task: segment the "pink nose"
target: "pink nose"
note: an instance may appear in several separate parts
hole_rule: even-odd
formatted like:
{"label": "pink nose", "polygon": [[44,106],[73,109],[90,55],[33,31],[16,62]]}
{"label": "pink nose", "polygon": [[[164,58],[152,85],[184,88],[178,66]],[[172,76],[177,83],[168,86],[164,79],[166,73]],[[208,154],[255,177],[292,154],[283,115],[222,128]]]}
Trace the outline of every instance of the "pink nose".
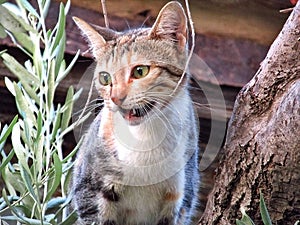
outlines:
{"label": "pink nose", "polygon": [[115,104],[119,106],[123,103],[126,98],[126,96],[122,98],[114,97],[112,95],[111,99]]}
{"label": "pink nose", "polygon": [[111,99],[115,104],[119,106],[123,103],[127,96],[128,92],[127,86],[126,83],[120,81],[119,84],[113,84],[111,88],[110,97]]}

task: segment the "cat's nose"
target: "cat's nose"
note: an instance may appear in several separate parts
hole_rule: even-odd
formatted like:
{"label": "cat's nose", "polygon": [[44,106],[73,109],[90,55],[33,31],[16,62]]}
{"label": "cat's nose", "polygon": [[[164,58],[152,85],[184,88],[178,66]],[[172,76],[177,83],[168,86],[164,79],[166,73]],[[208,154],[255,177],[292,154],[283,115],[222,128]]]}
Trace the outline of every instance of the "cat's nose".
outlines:
{"label": "cat's nose", "polygon": [[119,106],[123,103],[126,98],[126,96],[122,98],[115,97],[111,97],[111,99],[115,104]]}
{"label": "cat's nose", "polygon": [[127,90],[126,85],[122,84],[116,84],[112,86],[110,96],[111,99],[116,105],[121,106],[121,105],[124,101],[126,98],[128,93]]}

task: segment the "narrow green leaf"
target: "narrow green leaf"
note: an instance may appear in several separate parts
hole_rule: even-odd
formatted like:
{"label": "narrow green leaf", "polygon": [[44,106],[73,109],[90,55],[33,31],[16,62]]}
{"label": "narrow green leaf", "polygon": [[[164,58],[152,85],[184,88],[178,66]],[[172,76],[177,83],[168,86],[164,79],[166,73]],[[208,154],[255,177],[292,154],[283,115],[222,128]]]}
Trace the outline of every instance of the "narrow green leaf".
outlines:
{"label": "narrow green leaf", "polygon": [[56,79],[57,84],[58,83],[66,77],[66,76],[71,70],[75,64],[80,54],[80,53],[79,49],[69,65],[63,73],[59,73],[59,74]]}
{"label": "narrow green leaf", "polygon": [[15,93],[13,82],[8,78],[6,77],[4,78],[5,84],[7,88],[13,96],[17,95]]}
{"label": "narrow green leaf", "polygon": [[[5,189],[3,187],[2,192],[2,196],[4,200],[9,207],[11,211],[15,214],[17,214],[19,213],[15,210],[17,209],[11,206],[9,196],[8,198],[7,193]],[[10,220],[9,217],[6,217],[6,220]],[[15,217],[13,217],[16,219],[19,219]],[[22,222],[24,222],[23,220]]]}
{"label": "narrow green leaf", "polygon": [[63,32],[62,36],[58,45],[58,46],[55,51],[56,58],[55,73],[56,77],[59,73],[59,71],[61,66],[61,62],[63,62],[65,49],[66,37],[65,32]]}
{"label": "narrow green leaf", "polygon": [[17,221],[22,223],[22,224],[26,223],[24,224],[31,225],[42,225],[40,224],[48,225],[52,225],[52,224],[46,221],[41,222],[41,220],[33,219],[25,217],[19,214],[17,215],[19,216],[6,216],[0,217],[4,220],[9,221]]}
{"label": "narrow green leaf", "polygon": [[[13,206],[20,212],[22,212],[22,215],[25,217],[29,218],[31,217],[32,207],[31,207],[33,203],[34,205],[34,202],[32,202],[32,204],[28,204],[26,203],[23,205],[17,204]],[[29,209],[28,207],[29,205]]]}
{"label": "narrow green leaf", "polygon": [[39,76],[40,80],[42,80],[43,66],[44,60],[42,59],[42,55],[41,51],[40,44],[41,35],[39,34],[36,38],[35,36],[33,43],[34,43],[33,56],[33,64],[35,71],[35,75],[36,73],[38,78]]}
{"label": "narrow green leaf", "polygon": [[[18,23],[19,24],[15,27],[19,30],[11,30],[11,32],[23,32],[21,31],[25,32],[23,30],[32,32],[33,33],[37,33],[37,31],[21,17],[13,12],[13,11],[8,8],[7,9],[7,13],[10,14],[11,18],[12,16],[16,24]],[[21,25],[21,29],[20,27]]]}
{"label": "narrow green leaf", "polygon": [[31,38],[29,37],[27,33],[15,32],[14,31],[13,35],[19,44],[20,44],[27,50],[31,53],[33,53],[34,49],[34,45]]}
{"label": "narrow green leaf", "polygon": [[[1,202],[0,207],[0,211],[4,209],[8,206],[4,199],[5,198],[0,198],[0,204]],[[19,200],[19,197],[17,196],[7,196],[7,198],[9,202],[13,202]],[[1,216],[1,211],[0,214]],[[1,225],[1,221],[0,223]]]}
{"label": "narrow green leaf", "polygon": [[45,197],[46,201],[49,201],[52,197],[52,196],[57,189],[60,183],[62,174],[62,163],[57,155],[58,154],[54,154],[53,156],[54,162],[54,179],[51,187],[47,194],[46,199]]}
{"label": "narrow green leaf", "polygon": [[55,88],[55,64],[56,64],[55,60],[52,60],[51,63],[50,72],[48,76],[48,82],[47,80],[48,88],[47,92],[48,91],[47,95],[48,99],[47,100],[48,104],[47,104],[49,111],[51,108],[54,100]]}
{"label": "narrow green leaf", "polygon": [[28,84],[32,84],[39,85],[39,79],[34,75],[28,72],[25,67],[24,67],[16,60],[13,57],[6,53],[4,53],[0,55],[2,57],[4,61],[3,62],[8,69],[14,74],[16,75],[21,82],[22,84],[26,83]]}
{"label": "narrow green leaf", "polygon": [[[23,183],[21,175],[19,171],[11,171],[7,165],[1,172],[3,180],[5,181],[6,187],[6,188],[12,196],[19,195],[25,195],[27,191]],[[14,164],[15,167],[19,165],[18,164]],[[19,193],[21,194],[16,194]]]}
{"label": "narrow green leaf", "polygon": [[55,214],[52,213],[50,214],[45,215],[45,220],[53,225],[56,225],[57,223],[55,220]]}
{"label": "narrow green leaf", "polygon": [[48,29],[47,32],[47,37],[50,41],[51,39],[53,34],[52,29]]}
{"label": "narrow green leaf", "polygon": [[14,151],[10,151],[10,152],[7,157],[3,160],[0,166],[0,171],[2,171],[6,165],[10,162],[14,155]]}
{"label": "narrow green leaf", "polygon": [[82,88],[78,90],[74,95],[73,100],[74,102],[79,99],[80,96],[83,90]]}
{"label": "narrow green leaf", "polygon": [[[23,86],[27,94],[34,100],[37,105],[39,105],[39,99],[36,93],[27,83],[23,83]],[[15,89],[14,91],[14,86],[13,82],[11,82],[6,76],[5,78],[5,83],[7,88],[11,93],[14,96],[16,96]]]}
{"label": "narrow green leaf", "polygon": [[9,136],[12,131],[13,127],[16,123],[18,119],[18,118],[17,114],[13,119],[8,127],[2,129],[4,130],[1,131],[0,138],[0,143],[1,143],[5,140],[6,140],[8,136]]}
{"label": "narrow green leaf", "polygon": [[18,33],[16,32],[22,33],[26,32],[26,29],[12,16],[10,11],[6,8],[4,6],[0,5],[0,12],[1,16],[0,19],[0,24],[7,30],[13,33]]}
{"label": "narrow green leaf", "polygon": [[58,74],[57,72],[57,76],[60,76],[58,75],[64,73],[64,72],[66,68],[66,64],[65,59],[63,59],[60,64]]}
{"label": "narrow green leaf", "polygon": [[65,14],[66,16],[69,11],[71,5],[71,1],[69,0],[67,0],[66,4],[65,5]]}
{"label": "narrow green leaf", "polygon": [[75,224],[76,220],[77,222],[78,216],[75,210],[73,212],[69,214],[67,218],[60,223],[58,224],[61,225],[70,225]]}
{"label": "narrow green leaf", "polygon": [[44,159],[43,161],[43,148],[45,137],[44,135],[39,135],[37,139],[36,139],[34,143],[35,143],[35,161],[37,173],[40,174],[42,173]]}
{"label": "narrow green leaf", "polygon": [[262,192],[260,192],[260,211],[261,215],[264,225],[272,225],[272,224],[267,208],[265,204],[265,203]]}
{"label": "narrow green leaf", "polygon": [[45,19],[48,13],[51,2],[51,0],[46,0],[43,5],[43,15]]}
{"label": "narrow green leaf", "polygon": [[31,122],[25,119],[24,121],[23,119],[23,131],[21,135],[22,139],[22,142],[23,140],[25,147],[26,145],[31,149],[33,141],[31,134],[33,126]]}
{"label": "narrow green leaf", "polygon": [[21,133],[19,123],[16,123],[13,128],[11,137],[12,143],[13,148],[16,155],[20,164],[25,168],[28,173],[30,173],[30,170],[27,163],[27,158],[26,151],[24,147],[21,142],[20,137],[21,139]]}
{"label": "narrow green leaf", "polygon": [[10,195],[14,196],[17,195],[15,190],[14,185],[10,184],[13,182],[9,179],[11,178],[15,179],[15,177],[14,177],[9,169],[8,165],[6,166],[0,171],[2,176],[2,180],[4,181],[5,185],[5,189],[7,189],[10,194]]}
{"label": "narrow green leaf", "polygon": [[82,123],[91,116],[91,114],[93,113],[89,112],[81,118],[70,125],[60,134],[60,138],[61,138],[69,132],[73,130],[74,128]]}
{"label": "narrow green leaf", "polygon": [[20,214],[16,207],[12,206],[10,202],[9,197],[8,197],[5,189],[3,189],[2,192],[3,199],[4,199],[9,208],[12,212],[15,215],[13,216],[6,216],[0,217],[8,221],[10,220],[14,221],[18,221],[22,223],[22,224],[26,224],[30,225],[35,224],[37,225],[38,224],[34,222],[36,221],[31,221],[31,219],[29,219],[21,215]]}
{"label": "narrow green leaf", "polygon": [[7,37],[7,34],[4,27],[0,24],[0,38],[3,39]]}
{"label": "narrow green leaf", "polygon": [[72,168],[74,164],[74,162],[69,162],[67,166],[66,167],[64,166],[63,172],[65,175],[65,183],[64,181],[63,186],[62,188],[65,193],[69,193],[68,192],[70,185],[71,180],[73,173]]}
{"label": "narrow green leaf", "polygon": [[64,131],[68,126],[72,115],[73,107],[73,102],[74,90],[72,86],[70,87],[69,87],[66,98],[64,107],[62,107],[66,109],[65,110],[62,117],[61,126],[61,130]]}
{"label": "narrow green leaf", "polygon": [[55,139],[58,131],[60,127],[61,121],[61,115],[60,111],[61,105],[59,104],[57,108],[56,113],[53,124],[53,128],[51,136],[51,141],[52,143]]}
{"label": "narrow green leaf", "polygon": [[65,20],[66,18],[65,13],[64,6],[61,2],[60,7],[59,16],[57,24],[54,30],[56,30],[56,34],[52,45],[51,48],[51,55],[57,47],[62,37],[64,32],[65,32]]}
{"label": "narrow green leaf", "polygon": [[37,128],[36,139],[38,139],[38,138],[41,134],[43,131],[43,116],[41,112],[39,110],[37,118]]}
{"label": "narrow green leaf", "polygon": [[29,120],[33,123],[37,122],[36,121],[35,117],[33,113],[21,91],[20,87],[15,83],[14,84],[15,89],[16,97],[15,95],[17,106],[17,107],[20,113],[23,117],[24,119],[28,119]]}
{"label": "narrow green leaf", "polygon": [[39,98],[34,90],[26,83],[22,84],[23,87],[26,92],[31,99],[31,100],[35,100],[33,101],[38,105],[40,104],[39,99]]}
{"label": "narrow green leaf", "polygon": [[245,213],[241,212],[243,213],[242,220],[240,220],[244,223],[246,224],[244,225],[255,225],[252,219],[244,212]]}
{"label": "narrow green leaf", "polygon": [[238,225],[255,225],[253,221],[246,213],[244,208],[242,206],[241,210],[242,214],[242,219],[240,220],[237,219],[236,222]]}
{"label": "narrow green leaf", "polygon": [[39,16],[35,9],[34,9],[30,3],[26,0],[19,0],[23,7],[33,15],[37,18],[39,18]]}
{"label": "narrow green leaf", "polygon": [[20,170],[22,178],[23,181],[28,191],[37,204],[39,204],[39,200],[35,192],[32,184],[34,183],[32,181],[30,175],[26,170],[26,168],[25,170],[21,164],[20,166]]}
{"label": "narrow green leaf", "polygon": [[56,198],[52,198],[47,204],[46,209],[47,210],[51,209],[56,208],[65,203],[66,202],[66,198],[62,197],[54,197]]}

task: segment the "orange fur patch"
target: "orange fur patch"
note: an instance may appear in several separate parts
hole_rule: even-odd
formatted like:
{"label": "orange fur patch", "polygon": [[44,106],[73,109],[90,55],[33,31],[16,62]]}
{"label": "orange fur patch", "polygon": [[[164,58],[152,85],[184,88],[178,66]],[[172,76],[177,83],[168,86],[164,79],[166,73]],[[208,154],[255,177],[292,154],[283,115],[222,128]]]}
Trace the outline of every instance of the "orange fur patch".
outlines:
{"label": "orange fur patch", "polygon": [[125,215],[129,216],[133,216],[136,212],[135,210],[127,209],[125,211]]}
{"label": "orange fur patch", "polygon": [[164,201],[177,201],[179,199],[180,195],[180,193],[175,193],[167,192],[164,196]]}

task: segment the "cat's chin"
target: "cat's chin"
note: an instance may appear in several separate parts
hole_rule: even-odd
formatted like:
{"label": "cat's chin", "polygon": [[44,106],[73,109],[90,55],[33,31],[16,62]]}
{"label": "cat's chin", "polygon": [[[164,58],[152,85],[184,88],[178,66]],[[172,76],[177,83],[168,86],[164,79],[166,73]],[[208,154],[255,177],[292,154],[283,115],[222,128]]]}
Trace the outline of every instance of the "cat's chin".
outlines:
{"label": "cat's chin", "polygon": [[120,107],[119,110],[120,113],[123,117],[129,124],[130,125],[138,125],[142,123],[147,116],[150,116],[150,114],[155,104],[156,103],[152,102],[151,103],[143,105],[144,106],[130,109],[125,109]]}

